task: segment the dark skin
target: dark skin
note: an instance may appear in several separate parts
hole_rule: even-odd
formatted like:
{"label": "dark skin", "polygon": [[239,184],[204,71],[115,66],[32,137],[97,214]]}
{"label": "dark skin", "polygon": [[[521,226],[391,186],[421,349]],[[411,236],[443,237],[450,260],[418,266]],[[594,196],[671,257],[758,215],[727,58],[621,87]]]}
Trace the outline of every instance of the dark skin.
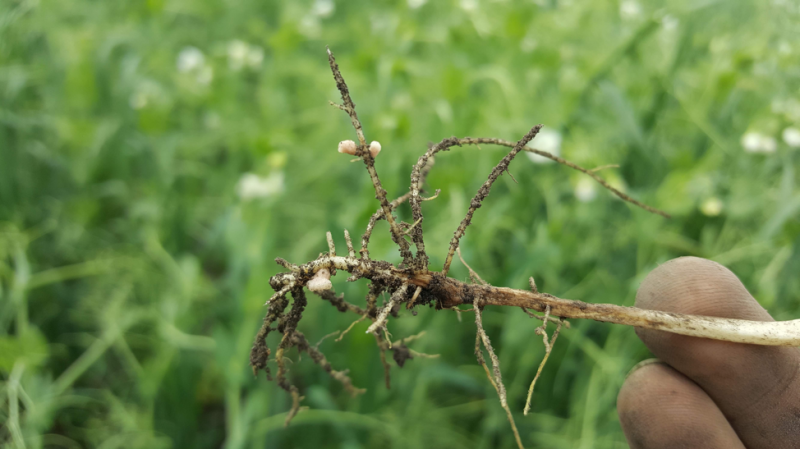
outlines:
{"label": "dark skin", "polygon": [[[800,448],[800,349],[789,347],[773,347],[739,344],[683,336],[660,331],[637,329],[637,334],[658,360],[641,365],[630,374],[620,391],[617,402],[621,424],[632,449],[684,448],[765,449]],[[687,257],[670,261],[653,270],[642,284],[637,294],[636,307],[680,313],[763,321],[774,320],[756,301],[732,272],[717,263],[703,259]]]}

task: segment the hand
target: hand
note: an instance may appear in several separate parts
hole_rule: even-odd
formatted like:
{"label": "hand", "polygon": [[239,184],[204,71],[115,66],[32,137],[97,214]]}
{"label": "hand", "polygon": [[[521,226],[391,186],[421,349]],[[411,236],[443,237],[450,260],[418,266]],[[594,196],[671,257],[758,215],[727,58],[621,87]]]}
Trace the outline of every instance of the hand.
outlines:
{"label": "hand", "polygon": [[[800,350],[790,347],[773,347],[739,344],[689,337],[660,331],[637,329],[638,336],[659,360],[641,365],[630,374],[620,391],[617,404],[621,423],[631,448],[726,448],[770,449],[800,448]],[[671,260],[652,271],[641,285],[636,298],[636,307],[672,312],[763,321],[774,320],[755,300],[731,271],[712,261],[690,257]]]}

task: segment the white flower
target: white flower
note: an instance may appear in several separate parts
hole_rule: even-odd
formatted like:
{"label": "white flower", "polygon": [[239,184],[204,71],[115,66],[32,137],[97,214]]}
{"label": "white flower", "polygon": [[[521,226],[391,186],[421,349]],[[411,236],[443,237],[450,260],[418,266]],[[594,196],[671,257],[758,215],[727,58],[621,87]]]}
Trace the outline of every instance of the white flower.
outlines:
{"label": "white flower", "polygon": [[[527,146],[533,148],[550,153],[556,156],[560,156],[562,137],[560,133],[554,130],[543,128],[538,134]],[[543,164],[554,162],[550,159],[533,153],[528,152],[527,155],[534,163]]]}
{"label": "white flower", "polygon": [[667,14],[662,17],[661,23],[664,30],[669,31],[676,29],[679,24],[679,19],[671,15]]}
{"label": "white flower", "polygon": [[238,71],[245,67],[256,68],[260,67],[264,57],[264,53],[261,47],[249,44],[240,40],[233,40],[228,45],[227,49],[228,63],[231,70]]}
{"label": "white flower", "polygon": [[189,46],[182,49],[178,55],[176,64],[178,71],[184,73],[193,71],[199,69],[205,65],[205,56],[199,49]]}
{"label": "white flower", "polygon": [[783,99],[782,97],[774,99],[771,103],[771,111],[776,114],[782,114],[789,120],[795,122],[800,121],[800,101],[794,98]]}
{"label": "white flower", "polygon": [[582,202],[591,202],[597,195],[595,182],[587,177],[581,177],[576,185],[574,189],[574,194],[577,199]]}
{"label": "white flower", "polygon": [[741,144],[746,152],[755,153],[774,153],[777,148],[777,143],[774,138],[757,132],[748,132],[741,137]]}
{"label": "white flower", "polygon": [[331,0],[317,0],[314,4],[312,8],[311,13],[317,16],[322,17],[328,17],[333,13],[335,9],[335,3]]}
{"label": "white flower", "polygon": [[461,0],[460,3],[460,7],[464,10],[468,12],[470,12],[474,11],[478,8],[478,4],[477,0]]}
{"label": "white flower", "polygon": [[723,203],[718,197],[712,197],[707,199],[701,204],[700,209],[704,215],[712,217],[720,215],[723,209]]}
{"label": "white flower", "polygon": [[747,133],[742,136],[741,140],[741,144],[747,152],[756,152],[760,151],[762,135],[757,133]]}
{"label": "white flower", "polygon": [[762,140],[762,151],[765,153],[774,153],[777,149],[777,143],[775,138],[769,136],[765,136]]}
{"label": "white flower", "polygon": [[264,178],[252,173],[245,173],[240,179],[237,185],[237,193],[241,199],[246,200],[269,197],[282,192],[284,188],[284,176],[283,172],[275,172]]}
{"label": "white flower", "polygon": [[787,127],[789,128],[784,129],[782,133],[782,138],[785,143],[792,148],[796,148],[800,147],[800,130],[792,127]]}
{"label": "white flower", "polygon": [[189,46],[181,50],[178,55],[176,64],[177,70],[181,73],[194,74],[195,80],[198,84],[205,85],[210,84],[213,79],[213,69],[210,65],[206,64],[205,56],[199,49]]}
{"label": "white flower", "polygon": [[228,44],[227,51],[228,61],[229,67],[233,70],[238,71],[244,66],[248,51],[248,44],[240,40],[233,40]]}
{"label": "white flower", "polygon": [[316,15],[312,14],[306,14],[300,21],[298,25],[298,31],[305,36],[312,39],[318,37],[321,33],[321,28],[320,19]]}
{"label": "white flower", "polygon": [[636,1],[630,0],[624,0],[620,5],[620,16],[624,19],[634,19],[641,14],[641,7]]}
{"label": "white flower", "polygon": [[252,68],[256,68],[260,67],[263,61],[264,57],[264,52],[262,47],[251,45],[249,48],[247,55],[246,60],[247,65]]}

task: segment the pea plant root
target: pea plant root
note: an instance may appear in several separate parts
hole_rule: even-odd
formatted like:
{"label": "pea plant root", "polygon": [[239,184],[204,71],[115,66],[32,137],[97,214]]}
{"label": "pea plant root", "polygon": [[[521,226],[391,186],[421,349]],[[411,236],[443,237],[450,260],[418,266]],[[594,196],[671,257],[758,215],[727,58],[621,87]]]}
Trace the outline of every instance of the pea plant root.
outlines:
{"label": "pea plant root", "polygon": [[[516,142],[494,138],[450,137],[430,146],[412,168],[408,193],[390,201],[380,181],[375,162],[381,145],[376,142],[368,143],[347,85],[332,53],[328,49],[328,58],[335,82],[342,98],[342,104],[331,103],[349,115],[358,140],[341,142],[339,146],[363,162],[373,185],[379,206],[368,222],[357,253],[354,248],[348,230],[343,230],[347,244],[347,255],[337,255],[331,233],[327,234],[328,250],[315,259],[298,265],[279,258],[275,261],[286,270],[272,277],[270,283],[275,292],[266,304],[267,312],[250,354],[250,361],[254,374],[264,370],[268,379],[273,379],[268,363],[272,353],[265,340],[272,331],[282,334],[273,356],[278,370],[276,377],[277,384],[291,395],[293,405],[287,416],[286,425],[298,413],[302,397],[296,386],[290,384],[287,377],[286,354],[292,348],[305,353],[353,396],[365,392],[353,385],[346,370],[335,370],[317,346],[312,346],[298,329],[307,302],[306,289],[342,312],[357,315],[356,321],[340,335],[339,340],[360,321],[371,321],[366,332],[374,337],[384,369],[386,387],[390,388],[390,367],[387,352],[400,368],[412,358],[436,357],[409,349],[407,344],[420,336],[405,337],[393,342],[387,324],[403,310],[426,306],[441,310],[454,309],[459,312],[474,312],[476,328],[475,354],[495,389],[512,428],[518,446],[523,448],[508,402],[497,355],[482,325],[482,311],[488,306],[509,306],[518,308],[541,321],[541,325],[531,329],[531,333],[542,336],[546,352],[528,391],[525,414],[529,411],[534,386],[560,332],[570,327],[567,319],[586,319],[664,331],[691,336],[746,344],[800,346],[800,320],[777,322],[760,322],[678,314],[607,304],[596,304],[561,298],[539,291],[531,277],[530,291],[489,285],[462,259],[470,274],[471,283],[467,283],[447,276],[455,254],[461,258],[459,244],[471,224],[474,215],[489,195],[493,185],[508,169],[515,157],[523,151],[537,154],[576,170],[592,178],[622,200],[647,211],[668,218],[668,214],[638,201],[611,186],[597,174],[598,169],[586,169],[552,154],[529,146],[543,126],[535,125]],[[438,191],[428,198],[423,196],[423,185],[438,153],[467,145],[482,144],[509,147],[510,151],[498,162],[470,202],[464,218],[453,233],[441,271],[431,270],[425,242],[422,202],[436,198]],[[397,244],[402,261],[397,264],[370,258],[368,246],[375,225],[380,219],[388,222],[392,240]],[[349,273],[349,281],[364,279],[369,281],[365,307],[352,304],[333,291],[329,279],[340,272]],[[409,202],[412,213],[412,223],[401,222],[393,213],[404,202]],[[379,306],[378,298],[385,295],[389,298]],[[489,354],[489,368],[484,357],[483,349]],[[548,324],[555,327],[548,337]],[[460,305],[469,305],[471,309],[459,309]]]}

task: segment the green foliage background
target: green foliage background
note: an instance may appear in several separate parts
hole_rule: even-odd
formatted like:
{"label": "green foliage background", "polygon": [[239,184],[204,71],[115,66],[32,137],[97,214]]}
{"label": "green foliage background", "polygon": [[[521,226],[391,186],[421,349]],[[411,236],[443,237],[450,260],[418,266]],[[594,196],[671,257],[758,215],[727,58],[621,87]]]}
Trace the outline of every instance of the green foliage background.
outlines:
{"label": "green foliage background", "polygon": [[[395,338],[428,331],[412,348],[442,357],[393,367],[393,389],[385,390],[378,354],[364,322],[338,343],[329,338],[320,346],[337,369],[349,368],[355,384],[369,392],[352,400],[306,357],[290,367],[308,407],[288,429],[281,428],[290,399],[275,384],[251,375],[247,354],[263,314],[277,255],[300,264],[326,250],[324,231],[332,230],[342,248],[344,228],[358,236],[377,206],[365,169],[334,150],[339,140],[355,138],[346,116],[326,103],[338,98],[323,49],[330,44],[350,85],[369,139],[384,144],[376,165],[391,196],[405,193],[412,164],[429,142],[453,135],[517,139],[537,122],[561,134],[563,156],[585,166],[620,164],[601,173],[637,198],[675,215],[670,221],[635,209],[598,190],[591,202],[575,199],[579,176],[565,167],[534,164],[522,155],[510,166],[518,184],[502,176],[462,242],[465,257],[491,284],[523,288],[532,274],[542,290],[564,297],[631,306],[641,279],[658,264],[682,254],[711,258],[733,269],[777,320],[800,317],[800,193],[796,180],[800,154],[780,138],[785,128],[800,125],[800,18],[797,4],[789,1],[673,1],[669,2],[448,0],[349,1],[153,0],[142,1],[0,0],[0,435],[6,447],[197,448],[416,448],[513,447],[513,438],[494,391],[473,358],[473,317],[425,309],[389,323]],[[487,310],[484,321],[498,351],[518,425],[527,446],[555,448],[626,448],[615,410],[615,396],[629,368],[649,354],[630,328],[579,321],[561,335],[535,395],[532,416],[520,415],[526,389],[544,352],[533,322],[518,310]],[[439,199],[425,204],[427,244],[434,269],[441,267],[448,241],[474,193],[505,149],[464,147],[438,156],[428,187],[443,189]],[[313,296],[300,328],[312,342],[352,321]],[[237,186],[245,172],[271,179],[275,188],[259,199],[237,196]],[[774,153],[745,152],[740,139],[750,131],[778,141]],[[373,257],[398,261],[384,221],[371,244]],[[366,281],[348,284],[339,275],[333,283],[351,302],[362,303]],[[467,271],[456,261],[452,275],[465,280]]]}

